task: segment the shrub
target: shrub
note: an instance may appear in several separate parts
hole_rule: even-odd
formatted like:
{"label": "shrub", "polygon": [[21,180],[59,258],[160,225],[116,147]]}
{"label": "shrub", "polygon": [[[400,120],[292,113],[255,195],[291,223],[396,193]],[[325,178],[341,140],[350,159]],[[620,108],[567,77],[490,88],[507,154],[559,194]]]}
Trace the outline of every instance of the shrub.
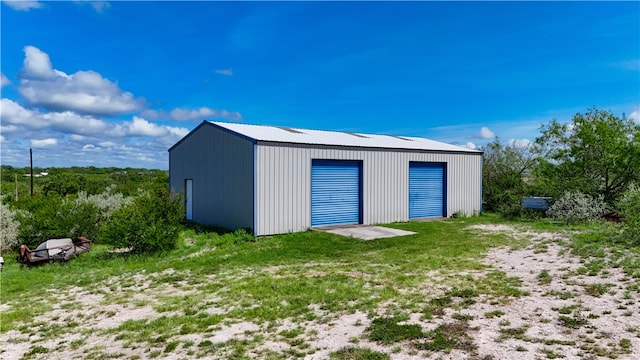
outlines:
{"label": "shrub", "polygon": [[586,222],[599,219],[606,212],[606,204],[601,196],[594,198],[580,192],[572,192],[568,191],[551,205],[546,213],[553,218],[568,223]]}
{"label": "shrub", "polygon": [[1,201],[2,200],[0,197],[0,253],[16,248],[19,244],[18,233],[18,228],[19,224],[16,220],[16,212],[12,211],[8,206]]}
{"label": "shrub", "polygon": [[619,207],[624,215],[623,234],[624,239],[630,241],[635,244],[640,244],[640,187],[636,186],[632,186],[628,191],[623,194],[622,198],[619,202]]}
{"label": "shrub", "polygon": [[101,229],[100,236],[101,240],[117,248],[128,248],[134,253],[150,253],[175,249],[180,229],[180,222],[185,214],[179,197],[169,193],[168,189],[157,189],[153,192],[144,192],[139,194],[128,204],[114,211],[110,218]]}
{"label": "shrub", "polygon": [[97,225],[100,219],[99,209],[93,204],[86,202],[78,202],[73,199],[62,198],[58,196],[48,196],[44,197],[35,197],[31,204],[28,211],[18,213],[19,227],[19,240],[31,247],[37,246],[40,243],[48,239],[69,237],[70,238],[76,238],[80,236],[85,236],[91,239],[95,238],[97,231]]}
{"label": "shrub", "polygon": [[125,197],[121,194],[114,194],[112,186],[104,192],[96,195],[88,195],[83,192],[78,193],[77,198],[63,198],[56,194],[45,196],[37,196],[31,199],[25,206],[26,210],[15,215],[19,221],[18,242],[22,242],[32,247],[48,239],[65,237],[76,238],[80,236],[85,236],[90,239],[95,240],[102,224],[108,220],[113,212],[125,204],[131,203],[131,199]]}
{"label": "shrub", "polygon": [[108,186],[105,191],[99,194],[93,195],[87,195],[87,193],[83,191],[79,192],[77,196],[76,202],[84,202],[93,204],[99,209],[103,218],[108,219],[112,213],[121,207],[130,204],[133,198],[127,197],[120,193],[114,193],[115,185]]}
{"label": "shrub", "polygon": [[505,191],[502,200],[496,207],[497,212],[503,217],[508,219],[519,218],[523,213],[523,208],[520,203],[520,196],[509,191]]}

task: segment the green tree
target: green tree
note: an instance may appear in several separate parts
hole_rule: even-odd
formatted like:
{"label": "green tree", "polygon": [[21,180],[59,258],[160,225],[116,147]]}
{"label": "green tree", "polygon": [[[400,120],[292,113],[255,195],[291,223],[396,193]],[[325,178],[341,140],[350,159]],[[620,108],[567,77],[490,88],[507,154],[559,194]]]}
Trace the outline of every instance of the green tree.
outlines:
{"label": "green tree", "polygon": [[577,113],[568,124],[561,124],[555,119],[541,128],[542,135],[535,141],[540,145],[547,162],[540,174],[556,189],[580,191],[594,197],[602,195],[607,203],[612,205],[631,183],[640,179],[640,126],[624,116],[621,118],[608,111],[592,108],[584,114]]}
{"label": "green tree", "polygon": [[77,193],[85,187],[86,181],[85,177],[82,175],[76,175],[68,173],[63,173],[56,175],[51,175],[43,179],[42,192],[46,195],[53,193],[57,194],[63,197]]}
{"label": "green tree", "polygon": [[536,163],[536,156],[535,145],[530,143],[520,144],[515,142],[504,144],[498,138],[484,147],[483,166],[483,206],[486,210],[493,211],[510,211],[509,209],[519,205],[521,196],[527,193],[526,181],[532,168]]}

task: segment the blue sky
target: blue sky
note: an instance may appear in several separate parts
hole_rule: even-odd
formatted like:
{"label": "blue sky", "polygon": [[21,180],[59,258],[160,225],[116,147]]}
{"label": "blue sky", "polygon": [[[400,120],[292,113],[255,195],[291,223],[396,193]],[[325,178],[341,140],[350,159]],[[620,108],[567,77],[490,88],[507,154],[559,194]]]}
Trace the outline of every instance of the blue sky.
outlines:
{"label": "blue sky", "polygon": [[533,141],[539,134],[540,125],[554,119],[564,122],[594,106],[640,121],[640,2],[178,2],[4,2],[1,6],[1,164],[28,167],[28,149],[34,148],[34,167],[78,166],[168,168],[168,148],[205,119],[211,120],[422,137],[471,147],[484,145],[496,136],[505,141]]}

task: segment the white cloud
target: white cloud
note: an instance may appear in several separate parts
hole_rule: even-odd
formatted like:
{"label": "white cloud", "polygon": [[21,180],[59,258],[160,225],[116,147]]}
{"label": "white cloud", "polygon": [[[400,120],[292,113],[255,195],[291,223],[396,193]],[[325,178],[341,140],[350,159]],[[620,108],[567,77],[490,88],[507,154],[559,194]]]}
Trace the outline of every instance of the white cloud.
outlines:
{"label": "white cloud", "polygon": [[220,75],[229,76],[233,76],[234,74],[232,69],[230,68],[226,68],[228,69],[218,69],[214,70],[214,73]]}
{"label": "white cloud", "polygon": [[56,75],[65,76],[61,73],[57,75],[52,66],[49,55],[37,48],[32,46],[25,46],[24,50],[25,54],[25,58],[22,69],[23,75],[29,78],[54,78]]}
{"label": "white cloud", "polygon": [[14,125],[9,125],[4,124],[0,125],[0,133],[8,134],[10,133],[14,133],[18,131],[18,127]]}
{"label": "white cloud", "polygon": [[10,99],[2,98],[0,101],[0,109],[2,110],[0,113],[0,121],[3,123],[20,124],[18,123],[28,122],[31,112],[30,110],[25,109]]}
{"label": "white cloud", "polygon": [[121,125],[116,125],[111,129],[107,131],[107,135],[115,137],[144,137],[163,138],[168,137],[170,141],[176,141],[187,134],[190,130],[183,128],[160,125],[150,122],[143,118],[134,116],[131,122],[125,122]]}
{"label": "white cloud", "polygon": [[167,127],[169,133],[173,135],[179,139],[185,136],[189,133],[189,129],[185,128],[173,127]]}
{"label": "white cloud", "polygon": [[91,4],[94,9],[98,12],[100,13],[104,10],[111,7],[110,3],[105,1],[92,1]]}
{"label": "white cloud", "polygon": [[471,149],[475,149],[477,148],[476,144],[475,144],[472,142],[468,142],[465,144],[461,146]]}
{"label": "white cloud", "polygon": [[157,119],[167,115],[162,111],[151,109],[144,109],[140,114],[143,118]]}
{"label": "white cloud", "polygon": [[458,137],[460,132],[466,129],[473,132],[469,132],[466,138],[469,139],[479,139],[483,140],[488,139],[492,140],[496,137],[495,133],[486,126],[482,127],[479,132],[475,132],[472,127],[465,125],[456,125],[452,126],[445,126],[433,128],[435,130],[439,132],[450,133],[454,134]]}
{"label": "white cloud", "polygon": [[80,135],[76,134],[71,134],[69,137],[71,140],[79,142],[82,142],[87,140],[87,136]]}
{"label": "white cloud", "polygon": [[480,137],[484,139],[492,139],[496,137],[495,133],[491,131],[488,127],[484,126],[486,127],[482,127],[480,131]]}
{"label": "white cloud", "polygon": [[103,141],[105,142],[101,142],[98,144],[102,147],[116,147],[117,145],[116,143],[109,141]]}
{"label": "white cloud", "polygon": [[89,5],[93,7],[96,12],[101,13],[106,9],[111,7],[110,3],[106,1],[73,1],[77,4],[84,5]]}
{"label": "white cloud", "polygon": [[628,117],[628,118],[632,120],[636,123],[640,124],[640,111],[638,110],[631,112]]}
{"label": "white cloud", "polygon": [[80,115],[70,111],[42,113],[36,110],[26,109],[20,105],[9,99],[3,98],[0,102],[2,109],[0,116],[0,120],[4,123],[19,126],[28,129],[46,129],[58,131],[66,133],[72,133],[82,135],[92,135],[99,134],[105,131],[109,128],[109,124],[102,120],[90,116]]}
{"label": "white cloud", "polygon": [[0,130],[3,135],[11,134],[10,141],[1,141],[3,164],[23,164],[24,158],[23,149],[31,147],[35,148],[54,147],[56,148],[38,156],[42,164],[37,166],[88,166],[92,165],[126,167],[166,168],[168,164],[167,149],[188,133],[190,129],[153,123],[139,117],[133,117],[131,121],[109,122],[69,112],[56,112],[42,113],[36,110],[26,109],[9,99],[1,99],[0,108],[2,108]]}
{"label": "white cloud", "polygon": [[0,72],[0,88],[1,88],[11,83],[11,81],[3,74],[5,73]]}
{"label": "white cloud", "polygon": [[635,60],[621,61],[614,63],[614,66],[621,68],[625,70],[640,71],[640,59]]}
{"label": "white cloud", "polygon": [[37,1],[22,1],[24,0],[16,1],[11,1],[3,0],[2,2],[11,8],[18,11],[28,11],[31,9],[36,9],[41,8],[43,7],[42,3],[41,3]]}
{"label": "white cloud", "polygon": [[94,71],[79,71],[73,74],[69,75],[52,67],[48,54],[33,46],[25,46],[25,58],[21,76],[19,91],[31,105],[41,106],[54,111],[64,111],[68,110],[85,114],[109,116],[141,110],[143,101],[135,98],[130,92],[123,91],[114,83],[104,78],[98,73]]}
{"label": "white cloud", "polygon": [[36,140],[31,140],[31,143],[32,147],[37,148],[44,148],[53,146],[57,145],[58,141],[57,139],[53,138],[46,138],[48,139]]}
{"label": "white cloud", "polygon": [[139,117],[134,117],[132,122],[127,123],[127,134],[133,136],[142,136],[157,137],[169,134],[168,133],[168,130],[164,127],[159,126],[144,119]]}
{"label": "white cloud", "polygon": [[172,119],[177,121],[198,120],[202,120],[206,118],[226,118],[226,119],[238,121],[243,119],[242,115],[238,112],[232,112],[225,110],[221,110],[213,109],[206,107],[201,107],[198,109],[186,109],[176,108],[171,111],[169,115]]}
{"label": "white cloud", "polygon": [[[209,118],[226,118],[236,120],[243,119],[240,113],[206,107],[194,108],[176,108],[170,112],[162,110],[144,109],[144,100],[120,89],[118,84],[93,71],[79,71],[68,74],[54,67],[48,54],[33,46],[26,46],[23,66],[17,80],[17,89],[23,97],[20,101],[6,98],[0,98],[0,145],[3,163],[20,166],[24,166],[24,148],[50,148],[34,157],[34,165],[43,167],[70,166],[100,166],[168,168],[168,148],[190,132],[188,128],[172,126],[171,122]],[[8,78],[0,72],[3,87],[10,83]]]}

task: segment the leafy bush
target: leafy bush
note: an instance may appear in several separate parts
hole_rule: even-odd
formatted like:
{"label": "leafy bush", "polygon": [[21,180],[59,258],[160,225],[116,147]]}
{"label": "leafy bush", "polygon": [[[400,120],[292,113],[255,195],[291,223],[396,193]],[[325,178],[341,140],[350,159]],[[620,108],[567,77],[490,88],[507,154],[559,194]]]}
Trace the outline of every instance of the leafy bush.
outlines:
{"label": "leafy bush", "polygon": [[573,223],[593,221],[599,219],[606,211],[606,205],[601,195],[595,198],[580,192],[573,192],[567,191],[549,207],[546,214],[557,220],[560,220],[566,223]]}
{"label": "leafy bush", "polygon": [[52,194],[56,194],[63,197],[76,193],[86,185],[86,178],[82,175],[71,173],[60,173],[62,174],[51,175],[43,179],[42,191],[45,196]]}
{"label": "leafy bush", "polygon": [[93,195],[87,195],[87,193],[83,191],[79,192],[77,196],[76,202],[84,202],[93,204],[99,209],[103,218],[108,219],[114,211],[125,205],[132,203],[132,197],[126,197],[120,193],[114,193],[115,186],[112,185],[107,187],[105,191],[99,194]]}
{"label": "leafy bush", "polygon": [[635,244],[640,245],[640,187],[634,186],[624,193],[619,203],[619,206],[624,216],[623,231],[623,237],[627,240]]}
{"label": "leafy bush", "polygon": [[26,210],[18,213],[16,217],[19,221],[18,242],[22,242],[32,247],[48,239],[65,237],[74,238],[85,236],[90,239],[95,240],[103,223],[108,221],[112,213],[123,205],[130,203],[131,199],[123,197],[122,194],[114,194],[112,186],[102,193],[97,195],[88,195],[83,192],[79,193],[77,198],[63,198],[53,193],[47,196],[37,196],[29,200],[25,205]]}
{"label": "leafy bush", "polygon": [[97,225],[100,219],[100,213],[98,208],[94,204],[86,202],[79,202],[72,199],[62,198],[58,196],[35,197],[30,206],[28,211],[18,213],[17,218],[20,224],[18,237],[20,241],[26,244],[30,247],[36,246],[40,243],[48,239],[69,237],[70,238],[76,238],[80,236],[85,236],[91,239],[95,238],[97,231]]}
{"label": "leafy bush", "polygon": [[6,205],[0,200],[0,253],[14,248],[19,245],[18,232],[18,228],[19,224],[16,220],[16,212],[13,211]]}
{"label": "leafy bush", "polygon": [[143,192],[138,195],[128,204],[113,212],[110,219],[103,226],[100,233],[101,240],[117,248],[128,248],[134,253],[148,253],[171,250],[175,248],[180,230],[180,222],[184,216],[184,210],[180,198],[170,193],[167,188],[157,189],[153,192]]}

